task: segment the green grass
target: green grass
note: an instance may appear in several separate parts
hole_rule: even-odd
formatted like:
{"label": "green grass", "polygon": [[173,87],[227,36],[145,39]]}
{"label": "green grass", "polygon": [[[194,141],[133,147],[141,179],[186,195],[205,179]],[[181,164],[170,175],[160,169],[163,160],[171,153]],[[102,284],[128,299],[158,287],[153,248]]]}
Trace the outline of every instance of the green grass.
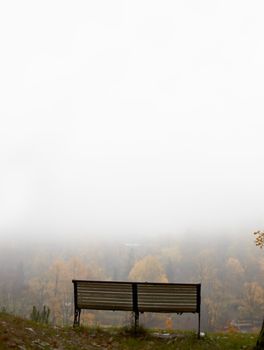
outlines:
{"label": "green grass", "polygon": [[233,334],[221,333],[217,334],[215,333],[209,334],[199,340],[194,332],[167,332],[156,330],[148,330],[141,328],[136,337],[133,331],[127,327],[119,328],[83,327],[76,328],[68,327],[54,327],[47,325],[43,325],[4,313],[0,313],[0,350],[20,349],[21,350],[36,349],[49,350],[53,349],[66,350],[93,350],[97,349],[126,350],[178,350],[208,350],[229,349],[233,350],[240,349],[248,350],[252,349],[256,342],[257,334],[243,334],[237,333]]}

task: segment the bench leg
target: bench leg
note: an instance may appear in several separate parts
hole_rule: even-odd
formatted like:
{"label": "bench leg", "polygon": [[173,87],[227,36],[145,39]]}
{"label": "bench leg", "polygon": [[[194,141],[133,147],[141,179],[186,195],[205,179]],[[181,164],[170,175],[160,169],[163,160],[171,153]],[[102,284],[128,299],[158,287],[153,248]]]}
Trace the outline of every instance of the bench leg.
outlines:
{"label": "bench leg", "polygon": [[200,313],[199,311],[198,318],[198,339],[200,339],[200,324],[201,322],[200,317]]}
{"label": "bench leg", "polygon": [[80,325],[80,318],[81,310],[79,309],[75,309],[74,316],[74,322],[73,326],[75,327]]}
{"label": "bench leg", "polygon": [[136,334],[137,332],[137,331],[139,324],[139,313],[137,310],[136,312],[134,312],[135,319],[134,326],[134,330]]}

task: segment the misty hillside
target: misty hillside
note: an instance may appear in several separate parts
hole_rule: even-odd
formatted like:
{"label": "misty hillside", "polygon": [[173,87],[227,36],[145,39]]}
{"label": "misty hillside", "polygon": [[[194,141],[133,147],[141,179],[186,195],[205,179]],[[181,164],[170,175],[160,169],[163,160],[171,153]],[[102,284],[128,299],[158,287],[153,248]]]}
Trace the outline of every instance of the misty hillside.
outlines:
{"label": "misty hillside", "polygon": [[[217,235],[204,234],[202,238],[194,232],[190,232],[180,237],[170,236],[157,236],[153,239],[119,240],[82,239],[71,242],[64,242],[51,245],[44,242],[35,243],[30,247],[27,242],[18,246],[15,241],[2,242],[0,249],[0,305],[3,310],[29,318],[34,305],[40,312],[45,304],[50,309],[49,322],[55,325],[73,325],[73,290],[72,279],[84,279],[103,280],[202,283],[202,302],[201,325],[203,331],[223,331],[234,325],[240,330],[240,324],[247,324],[246,332],[258,331],[262,321],[264,305],[264,286],[262,277],[264,272],[264,257],[261,250],[255,247],[253,235],[233,235],[232,240],[227,234]],[[166,328],[168,319],[172,321],[172,328],[187,330],[196,329],[197,320],[195,315],[144,314],[140,319],[141,323],[148,327]],[[124,312],[85,311],[80,319],[85,325],[116,325],[121,326],[129,324],[129,314]]]}

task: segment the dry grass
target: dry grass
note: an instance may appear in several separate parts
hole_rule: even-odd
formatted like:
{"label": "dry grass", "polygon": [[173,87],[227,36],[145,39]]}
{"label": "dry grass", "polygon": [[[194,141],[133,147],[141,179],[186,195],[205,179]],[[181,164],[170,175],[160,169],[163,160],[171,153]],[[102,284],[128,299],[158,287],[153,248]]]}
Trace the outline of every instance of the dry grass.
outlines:
{"label": "dry grass", "polygon": [[177,350],[175,349],[188,350],[206,350],[229,349],[233,350],[240,349],[252,349],[256,341],[256,334],[210,334],[199,340],[194,333],[188,332],[179,333],[173,332],[165,334],[158,331],[151,331],[141,330],[136,337],[129,329],[122,328],[120,329],[115,328],[111,329],[91,328],[82,327],[74,329],[71,327],[55,327],[43,325],[4,313],[0,313],[0,350],[21,349],[19,350],[38,349],[49,350],[53,349],[64,350],[80,350],[84,349],[89,350],[101,349],[118,350],[148,350]]}

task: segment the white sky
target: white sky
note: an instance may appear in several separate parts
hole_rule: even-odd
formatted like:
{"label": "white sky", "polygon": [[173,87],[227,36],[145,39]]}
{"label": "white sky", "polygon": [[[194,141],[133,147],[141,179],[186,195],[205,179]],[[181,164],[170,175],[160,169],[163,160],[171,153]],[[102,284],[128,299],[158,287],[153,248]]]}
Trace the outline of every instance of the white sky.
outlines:
{"label": "white sky", "polygon": [[255,228],[264,228],[264,20],[264,1],[165,1],[145,0],[41,1],[12,1],[2,0],[0,6],[0,236],[11,231],[51,232],[126,233],[176,232],[187,227],[250,225]]}

